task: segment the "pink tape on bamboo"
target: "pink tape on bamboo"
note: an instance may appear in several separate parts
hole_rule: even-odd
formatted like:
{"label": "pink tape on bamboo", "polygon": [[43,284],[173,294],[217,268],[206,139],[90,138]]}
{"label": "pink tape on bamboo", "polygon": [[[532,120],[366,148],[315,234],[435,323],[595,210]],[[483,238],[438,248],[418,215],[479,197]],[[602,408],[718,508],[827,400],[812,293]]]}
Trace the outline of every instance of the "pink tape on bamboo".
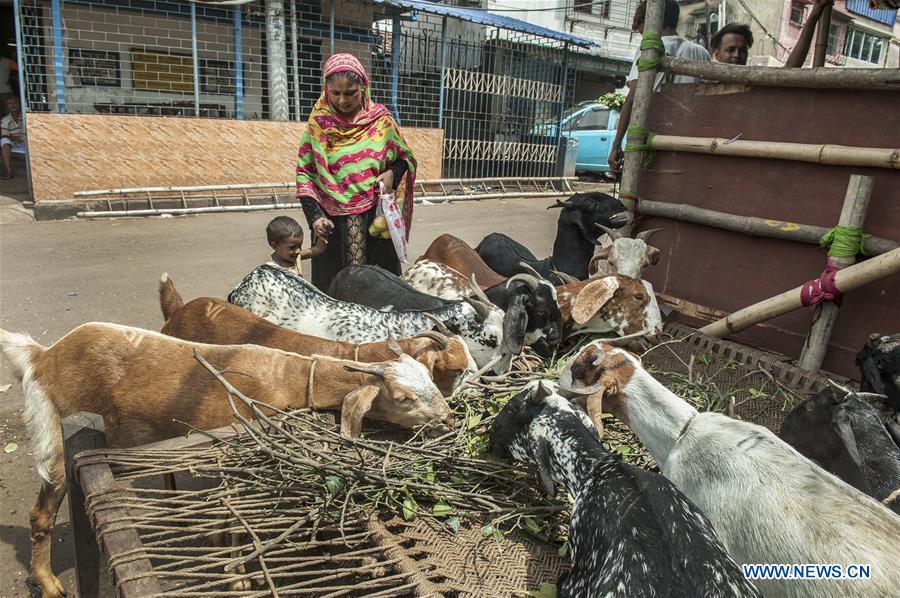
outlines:
{"label": "pink tape on bamboo", "polygon": [[801,301],[803,306],[812,306],[825,301],[830,301],[840,306],[842,302],[843,295],[837,288],[835,284],[835,278],[837,271],[841,268],[833,264],[829,258],[826,266],[818,278],[806,282],[801,289]]}

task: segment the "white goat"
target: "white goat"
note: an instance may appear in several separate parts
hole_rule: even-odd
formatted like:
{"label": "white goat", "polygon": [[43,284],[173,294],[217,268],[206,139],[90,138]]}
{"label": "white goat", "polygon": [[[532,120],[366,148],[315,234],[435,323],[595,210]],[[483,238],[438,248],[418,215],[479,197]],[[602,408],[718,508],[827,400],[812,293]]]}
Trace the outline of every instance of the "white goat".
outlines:
{"label": "white goat", "polygon": [[871,580],[799,579],[761,579],[755,583],[767,597],[867,597],[895,595],[900,585],[900,518],[884,506],[815,465],[764,427],[716,413],[697,411],[649,375],[634,355],[598,341],[588,345],[575,356],[561,376],[561,385],[587,397],[587,412],[595,419],[605,404],[613,414],[627,424],[651,452],[663,473],[706,513],[728,550],[739,564],[864,564],[871,565]]}
{"label": "white goat", "polygon": [[605,231],[611,242],[597,249],[588,266],[588,272],[590,277],[618,274],[640,279],[648,266],[658,263],[660,250],[646,243],[653,234],[662,230],[658,228],[639,232],[635,238],[625,237],[617,230],[598,225]]}
{"label": "white goat", "polygon": [[[37,470],[43,482],[31,513],[32,579],[40,588],[44,598],[59,598],[65,594],[64,586],[53,573],[50,564],[51,535],[57,512],[67,490],[60,418],[83,410],[103,416],[110,446],[129,447],[178,436],[193,428],[210,429],[227,425],[234,420],[223,385],[193,357],[198,353],[222,371],[227,380],[245,395],[284,410],[306,407],[341,410],[341,432],[347,436],[358,436],[364,415],[409,427],[436,425],[446,431],[452,422],[451,410],[421,363],[404,354],[394,361],[366,364],[323,357],[308,357],[254,345],[208,345],[180,340],[155,332],[113,324],[89,323],[76,328],[47,349],[27,336],[0,330],[0,348],[11,361],[24,387],[24,420],[32,440]],[[237,406],[245,417],[250,415],[248,406]]]}

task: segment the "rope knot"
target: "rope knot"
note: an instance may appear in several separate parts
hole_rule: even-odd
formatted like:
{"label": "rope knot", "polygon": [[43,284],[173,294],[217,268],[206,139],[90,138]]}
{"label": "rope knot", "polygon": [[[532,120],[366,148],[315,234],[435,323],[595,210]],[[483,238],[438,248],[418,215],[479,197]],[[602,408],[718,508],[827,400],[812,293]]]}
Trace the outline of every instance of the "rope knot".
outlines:
{"label": "rope knot", "polygon": [[801,289],[801,302],[803,306],[813,306],[825,301],[830,301],[839,307],[842,302],[843,295],[836,286],[835,281],[836,272],[841,268],[828,259],[826,266],[818,278],[809,281],[804,284]]}

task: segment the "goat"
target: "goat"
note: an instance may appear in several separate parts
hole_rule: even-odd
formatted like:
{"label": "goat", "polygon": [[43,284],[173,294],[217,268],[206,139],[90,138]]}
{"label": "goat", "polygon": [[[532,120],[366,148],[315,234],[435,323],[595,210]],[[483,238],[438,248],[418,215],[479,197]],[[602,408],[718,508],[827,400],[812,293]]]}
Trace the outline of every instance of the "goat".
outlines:
{"label": "goat", "polygon": [[876,334],[871,335],[863,348],[856,356],[856,365],[861,369],[861,391],[886,395],[888,404],[896,414],[900,414],[900,333],[888,336]]}
{"label": "goat", "polygon": [[474,275],[478,285],[484,290],[505,283],[507,278],[497,273],[488,266],[473,248],[459,238],[449,234],[442,234],[433,240],[426,251],[417,261],[428,260],[445,265],[462,274],[467,280]]}
{"label": "goat", "polygon": [[884,502],[900,492],[900,449],[888,432],[878,411],[858,397],[867,393],[852,393],[846,390],[828,387],[798,405],[785,417],[780,437],[802,454],[854,487],[880,501],[896,512],[900,514],[900,501]]}
{"label": "goat", "polygon": [[[340,271],[332,281],[328,294],[335,299],[367,306],[376,309],[398,311],[441,309],[458,302],[445,300],[417,290],[392,273],[375,266],[365,265],[349,265]],[[521,353],[525,340],[528,317],[524,304],[514,305],[512,309],[505,312],[492,303],[474,283],[474,297],[490,307],[494,319],[499,318],[503,321],[504,342],[512,355]]]}
{"label": "goat", "polygon": [[[445,300],[458,301],[474,295],[474,289],[470,279],[454,269],[441,263],[422,257],[401,275],[401,279],[415,289],[419,291]],[[481,288],[476,282],[474,286]]]}
{"label": "goat", "polygon": [[299,276],[279,267],[263,265],[250,272],[228,295],[228,302],[242,307],[280,326],[322,338],[357,343],[383,341],[393,337],[413,336],[434,326],[433,318],[440,320],[451,330],[464,339],[477,365],[482,368],[493,361],[496,371],[507,371],[512,357],[503,341],[503,321],[500,315],[491,311],[490,306],[474,300],[428,311],[383,312],[368,307],[336,300],[321,292]]}
{"label": "goat", "polygon": [[366,363],[395,359],[398,348],[424,365],[442,394],[448,396],[478,369],[465,343],[458,335],[446,335],[432,331],[423,331],[414,337],[383,342],[357,344],[318,338],[278,326],[245,309],[216,298],[205,297],[194,299],[185,305],[168,274],[163,274],[159,286],[160,302],[165,322],[161,333],[190,341],[211,344],[255,344],[303,355],[320,355]]}
{"label": "goat", "polygon": [[627,222],[629,216],[623,205],[612,196],[597,192],[577,193],[565,201],[558,200],[547,209],[561,208],[552,255],[540,261],[523,245],[501,233],[491,233],[480,242],[476,250],[486,264],[500,275],[511,276],[525,271],[521,265],[522,261],[539,272],[541,276],[558,284],[563,284],[553,270],[569,274],[580,280],[588,278],[588,264],[600,233],[598,229],[602,226],[619,228]]}
{"label": "goat", "polygon": [[[110,446],[129,447],[178,436],[192,428],[211,429],[233,422],[223,385],[193,357],[197,353],[219,368],[230,383],[244,394],[280,409],[341,409],[341,434],[358,437],[364,415],[410,427],[438,424],[443,429],[452,424],[451,411],[422,364],[405,355],[389,362],[366,364],[323,357],[310,358],[254,345],[208,345],[188,342],[149,331],[108,323],[82,324],[46,349],[25,335],[0,330],[0,347],[11,362],[24,388],[24,420],[33,443],[36,467],[43,482],[30,516],[32,547],[31,577],[47,598],[65,595],[64,587],[51,570],[50,557],[52,526],[67,488],[60,418],[82,410],[103,416]],[[244,416],[249,416],[249,407],[237,406]]]}
{"label": "goat", "polygon": [[746,579],[720,542],[707,518],[674,485],[661,475],[629,465],[607,451],[601,444],[591,421],[558,393],[555,385],[547,381],[534,381],[510,400],[495,418],[490,434],[491,450],[502,457],[510,457],[537,464],[542,489],[550,496],[556,496],[554,481],[560,482],[574,499],[569,530],[569,544],[573,568],[557,582],[560,596],[618,596],[631,598],[663,596],[696,597],[757,597],[761,595]]}
{"label": "goat", "polygon": [[828,579],[764,579],[756,583],[765,596],[812,597],[862,597],[894,595],[900,584],[900,570],[895,566],[900,558],[900,518],[881,504],[820,468],[764,427],[713,412],[700,413],[653,378],[634,355],[596,340],[583,348],[564,369],[560,379],[561,387],[587,397],[587,409],[593,420],[604,407],[629,426],[654,457],[662,472],[708,517],[727,549],[739,564],[870,564],[872,577],[864,582]]}
{"label": "goat", "polygon": [[436,238],[422,258],[441,263],[467,277],[485,290],[487,297],[496,305],[505,311],[516,310],[523,305],[528,315],[525,344],[532,347],[540,357],[549,357],[557,350],[562,337],[562,319],[556,300],[554,287],[534,270],[526,266],[527,274],[518,274],[508,279],[500,277],[497,283],[486,287],[483,276],[492,281],[498,280],[498,276],[489,269],[474,250],[463,241],[448,234]]}
{"label": "goat", "polygon": [[652,287],[649,282],[621,275],[614,275],[601,278],[575,282],[556,287],[558,301],[563,319],[565,336],[580,333],[601,333],[614,332],[620,336],[631,335],[643,332],[654,341],[662,331],[662,320]]}
{"label": "goat", "polygon": [[641,279],[646,268],[657,263],[659,259],[660,250],[646,243],[654,233],[663,230],[659,228],[651,229],[638,233],[635,238],[624,237],[619,231],[605,227],[601,227],[607,234],[611,240],[610,244],[598,248],[588,265],[588,273],[590,277],[614,274],[618,274],[634,278]]}

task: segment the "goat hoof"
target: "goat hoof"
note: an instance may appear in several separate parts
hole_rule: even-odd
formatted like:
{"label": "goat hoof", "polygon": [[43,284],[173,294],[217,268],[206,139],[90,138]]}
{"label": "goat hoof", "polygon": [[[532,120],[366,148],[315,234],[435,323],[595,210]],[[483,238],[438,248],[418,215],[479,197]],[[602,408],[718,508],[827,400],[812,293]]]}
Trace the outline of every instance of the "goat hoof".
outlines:
{"label": "goat hoof", "polygon": [[66,595],[65,585],[54,575],[49,575],[31,579],[32,583],[40,589],[42,598],[64,598]]}

